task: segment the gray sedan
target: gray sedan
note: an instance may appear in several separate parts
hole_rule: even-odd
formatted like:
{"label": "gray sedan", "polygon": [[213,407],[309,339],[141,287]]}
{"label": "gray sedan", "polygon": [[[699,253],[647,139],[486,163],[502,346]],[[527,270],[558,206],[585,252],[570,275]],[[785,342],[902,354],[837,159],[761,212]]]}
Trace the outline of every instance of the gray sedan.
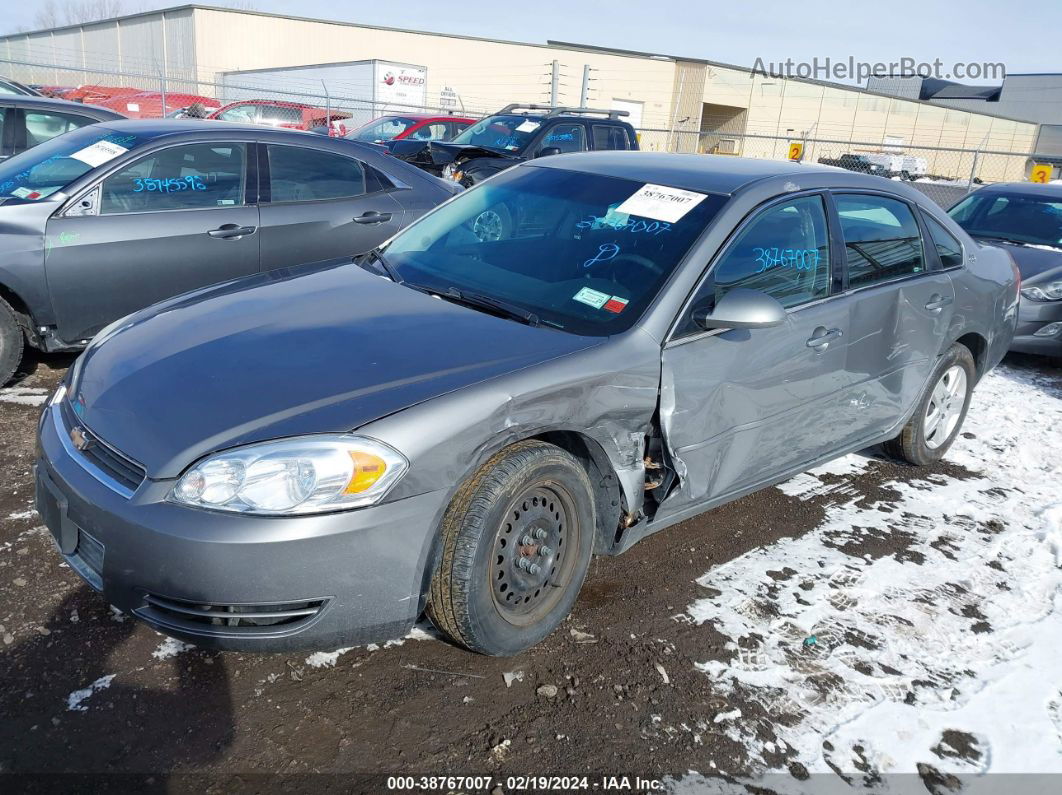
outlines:
{"label": "gray sedan", "polygon": [[[36,503],[66,562],[115,606],[178,638],[226,649],[334,648],[404,634],[423,610],[455,642],[482,653],[512,655],[544,638],[569,614],[593,554],[618,554],[648,535],[842,454],[880,443],[897,458],[922,466],[940,460],[960,431],[975,383],[1003,357],[1013,334],[1018,303],[1016,272],[1005,251],[980,246],[920,193],[897,183],[826,167],[690,155],[596,153],[550,157],[519,165],[440,206],[364,258],[285,270],[200,291],[131,315],[100,333],[47,405],[40,423]],[[483,241],[473,231],[479,215],[502,209],[515,220],[507,236]]]}
{"label": "gray sedan", "polygon": [[380,244],[410,222],[461,189],[388,156],[380,147],[300,132],[239,125],[212,125],[192,120],[127,120],[95,124],[62,135],[0,164],[0,384],[7,381],[17,366],[25,343],[45,351],[77,349],[111,321],[160,300],[207,285],[295,264],[361,254]]}

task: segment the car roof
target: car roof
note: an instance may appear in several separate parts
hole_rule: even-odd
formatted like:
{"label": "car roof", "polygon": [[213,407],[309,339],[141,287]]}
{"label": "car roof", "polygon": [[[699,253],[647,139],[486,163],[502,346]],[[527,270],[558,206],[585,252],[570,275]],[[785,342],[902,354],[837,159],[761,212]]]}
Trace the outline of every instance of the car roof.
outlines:
{"label": "car roof", "polygon": [[1035,197],[1047,197],[1053,199],[1062,199],[1062,183],[1041,184],[1029,182],[1010,182],[1006,183],[997,183],[983,186],[977,192],[1017,194]]}
{"label": "car roof", "polygon": [[222,137],[235,131],[250,131],[256,134],[274,135],[284,137],[292,137],[299,141],[309,135],[319,139],[327,137],[316,133],[286,128],[279,128],[263,125],[200,119],[176,119],[166,118],[144,119],[130,119],[123,117],[106,123],[107,128],[133,133],[145,138],[192,133],[206,134],[212,137]]}
{"label": "car roof", "polygon": [[0,95],[0,105],[8,106],[15,105],[29,108],[34,107],[45,110],[80,112],[103,120],[120,120],[126,118],[119,113],[107,108],[92,104],[87,104],[54,98],[26,95]]}
{"label": "car roof", "polygon": [[685,188],[701,192],[731,194],[752,183],[774,177],[800,177],[818,173],[829,176],[842,174],[853,177],[855,186],[864,184],[860,177],[865,178],[867,187],[881,187],[881,177],[858,174],[834,167],[773,160],[746,158],[722,155],[687,154],[637,151],[602,151],[557,155],[532,161],[533,166],[559,168]]}

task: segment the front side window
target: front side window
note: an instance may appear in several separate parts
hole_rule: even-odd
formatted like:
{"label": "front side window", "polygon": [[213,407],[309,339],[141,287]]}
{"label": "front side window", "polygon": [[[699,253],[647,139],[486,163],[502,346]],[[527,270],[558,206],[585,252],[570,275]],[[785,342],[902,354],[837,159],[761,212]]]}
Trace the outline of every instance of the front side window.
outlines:
{"label": "front side window", "polygon": [[[520,167],[500,173],[419,220],[398,234],[382,252],[386,261],[407,285],[445,296],[449,288],[513,305],[535,314],[543,325],[578,334],[604,336],[626,330],[639,318],[702,232],[728,199],[723,196],[680,191],[685,210],[653,209],[652,203],[640,199],[652,187],[631,180],[550,168]],[[665,212],[671,213],[672,222],[658,217]]]}
{"label": "front side window", "polygon": [[923,272],[926,268],[918,224],[909,206],[898,200],[872,195],[836,195],[835,201],[845,242],[849,288],[858,288]]}
{"label": "front side window", "polygon": [[27,109],[24,113],[26,132],[26,144],[27,148],[39,145],[55,137],[91,124],[96,123],[95,119],[78,114],[74,114],[51,111],[33,111]]}
{"label": "front side window", "polygon": [[147,139],[125,132],[120,132],[96,124],[75,130],[65,135],[55,137],[38,146],[31,148],[0,163],[0,199],[28,201],[38,201],[58,192],[96,168],[143,143]]}
{"label": "front side window", "polygon": [[584,151],[586,149],[585,128],[580,124],[559,124],[549,129],[541,143],[540,148],[557,148],[563,153]]}
{"label": "front side window", "polygon": [[966,232],[975,237],[994,239],[1010,242],[1056,247],[1062,247],[1062,201],[1047,196],[1023,194],[1009,194],[992,191],[973,193],[949,210],[949,214]]}
{"label": "front side window", "polygon": [[934,245],[944,268],[957,267],[963,265],[963,255],[961,245],[950,232],[928,214],[923,214]]}
{"label": "front side window", "polygon": [[151,154],[132,163],[103,181],[100,214],[113,214],[193,209],[207,209],[245,204],[246,145],[235,143],[204,143],[170,147]]}
{"label": "front side window", "polygon": [[390,186],[385,177],[357,160],[329,152],[295,146],[269,145],[267,149],[270,170],[271,202],[311,201],[318,200],[350,198],[372,193]]}
{"label": "front side window", "polygon": [[[710,272],[691,305],[691,309],[705,309],[710,312],[726,293],[736,288],[759,290],[773,297],[788,308],[827,297],[830,283],[830,253],[825,210],[820,195],[800,198],[768,208],[752,220],[729,246]],[[693,321],[691,311],[677,330],[679,336],[702,331]]]}
{"label": "front side window", "polygon": [[418,140],[444,140],[447,136],[447,125],[442,122],[435,122],[421,127],[412,133],[409,137]]}

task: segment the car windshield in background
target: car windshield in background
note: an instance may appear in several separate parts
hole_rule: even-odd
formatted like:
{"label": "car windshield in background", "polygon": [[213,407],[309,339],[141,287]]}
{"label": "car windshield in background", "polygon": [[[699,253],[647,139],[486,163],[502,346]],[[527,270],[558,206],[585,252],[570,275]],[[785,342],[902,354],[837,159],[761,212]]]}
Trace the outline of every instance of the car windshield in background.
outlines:
{"label": "car windshield in background", "polygon": [[700,234],[725,203],[726,197],[655,186],[629,180],[551,168],[525,167],[501,174],[445,205],[397,235],[382,253],[390,272],[409,284],[444,296],[453,288],[463,297],[478,296],[533,314],[541,324],[584,335],[603,336],[627,330],[648,306]]}
{"label": "car windshield in background", "polygon": [[497,115],[479,121],[454,138],[452,143],[513,152],[519,152],[528,144],[542,124],[543,120],[523,115]]}
{"label": "car windshield in background", "polygon": [[1062,200],[1016,193],[985,192],[972,194],[949,210],[949,214],[966,232],[975,237],[999,239],[1011,242],[1048,246],[1056,248],[1062,247]]}
{"label": "car windshield in background", "polygon": [[93,169],[122,154],[142,142],[143,138],[131,134],[117,132],[101,125],[92,125],[54,138],[0,163],[0,199],[32,201],[43,199],[65,187]]}
{"label": "car windshield in background", "polygon": [[378,142],[392,140],[416,124],[417,120],[410,118],[394,116],[395,117],[385,117],[345,136],[350,139],[367,142]]}

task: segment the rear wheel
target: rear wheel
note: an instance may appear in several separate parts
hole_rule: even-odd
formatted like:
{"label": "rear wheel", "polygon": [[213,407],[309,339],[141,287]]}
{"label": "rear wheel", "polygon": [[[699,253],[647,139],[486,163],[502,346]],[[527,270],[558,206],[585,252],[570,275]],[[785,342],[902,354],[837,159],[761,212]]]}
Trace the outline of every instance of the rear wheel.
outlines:
{"label": "rear wheel", "polygon": [[940,460],[950,447],[960,430],[968,409],[977,370],[970,350],[960,344],[954,344],[940,359],[929,381],[929,385],[910,420],[899,435],[885,444],[885,449],[891,456],[919,466],[925,466]]}
{"label": "rear wheel", "polygon": [[595,520],[591,487],[587,474],[575,458],[558,447],[539,441],[527,441],[511,446],[488,461],[455,496],[442,522],[443,559],[432,580],[427,611],[435,625],[457,643],[480,653],[505,656],[525,650],[550,634],[568,615],[584,580],[592,550]]}
{"label": "rear wheel", "polygon": [[13,375],[21,362],[24,345],[24,337],[22,329],[12,308],[6,301],[0,298],[0,386],[6,385]]}

